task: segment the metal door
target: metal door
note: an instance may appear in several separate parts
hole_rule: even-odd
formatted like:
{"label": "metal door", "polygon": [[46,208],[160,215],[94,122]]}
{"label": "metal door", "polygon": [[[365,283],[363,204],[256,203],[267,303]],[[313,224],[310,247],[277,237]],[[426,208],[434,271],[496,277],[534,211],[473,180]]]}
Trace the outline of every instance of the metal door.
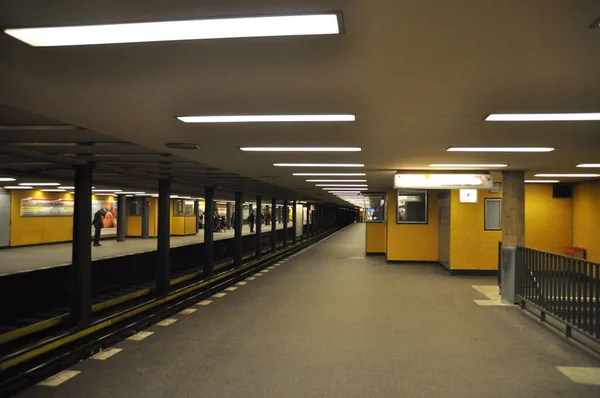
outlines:
{"label": "metal door", "polygon": [[6,247],[10,245],[10,221],[11,199],[11,193],[1,188],[0,189],[0,247]]}
{"label": "metal door", "polygon": [[439,217],[438,236],[438,261],[447,268],[450,269],[450,211],[451,213],[450,204],[450,191],[439,192],[438,203],[438,213]]}

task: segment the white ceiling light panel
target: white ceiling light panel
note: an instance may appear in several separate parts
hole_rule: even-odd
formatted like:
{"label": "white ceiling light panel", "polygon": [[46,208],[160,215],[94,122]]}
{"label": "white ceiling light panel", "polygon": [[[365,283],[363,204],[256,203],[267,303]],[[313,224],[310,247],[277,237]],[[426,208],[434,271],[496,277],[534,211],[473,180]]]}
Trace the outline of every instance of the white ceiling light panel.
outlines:
{"label": "white ceiling light panel", "polygon": [[449,152],[497,152],[501,153],[520,152],[528,153],[545,152],[551,152],[555,150],[555,148],[549,147],[451,147],[446,150]]}
{"label": "white ceiling light panel", "polygon": [[364,164],[352,163],[275,163],[274,166],[279,167],[326,167],[339,168],[337,167],[343,168],[347,167],[348,168],[360,168],[364,167]]}
{"label": "white ceiling light panel", "polygon": [[298,114],[296,115],[223,115],[201,116],[181,116],[176,118],[186,123],[265,123],[288,122],[351,122],[355,121],[355,115],[351,114]]}
{"label": "white ceiling light panel", "polygon": [[558,178],[587,178],[587,177],[591,178],[600,177],[600,174],[589,173],[582,173],[578,174],[574,173],[559,174],[553,173],[544,173],[542,174],[536,174],[535,177]]}
{"label": "white ceiling light panel", "polygon": [[443,163],[445,164],[429,164],[429,167],[435,167],[456,168],[503,168],[509,166],[506,164],[447,164]]}
{"label": "white ceiling light panel", "polygon": [[506,122],[546,122],[569,121],[600,121],[600,113],[522,113],[520,114],[491,114],[486,117],[485,121]]}
{"label": "white ceiling light panel", "polygon": [[317,14],[274,16],[202,19],[173,21],[77,26],[6,29],[5,33],[34,47],[72,46],[150,42],[260,37],[340,34],[339,16],[335,13]]}
{"label": "white ceiling light panel", "polygon": [[241,147],[240,150],[250,152],[360,152],[362,148],[358,147]]}
{"label": "white ceiling light panel", "polygon": [[364,176],[367,174],[365,173],[293,173],[294,176],[302,176],[323,177],[347,177]]}

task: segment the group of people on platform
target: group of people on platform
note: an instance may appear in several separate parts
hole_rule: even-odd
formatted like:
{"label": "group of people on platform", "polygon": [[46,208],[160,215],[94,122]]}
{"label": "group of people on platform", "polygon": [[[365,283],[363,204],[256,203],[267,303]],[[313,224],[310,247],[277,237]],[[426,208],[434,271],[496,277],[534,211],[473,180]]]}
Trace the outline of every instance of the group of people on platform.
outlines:
{"label": "group of people on platform", "polygon": [[[219,214],[216,210],[213,217],[213,227],[215,232],[221,232],[226,230],[232,228],[235,224],[236,213],[232,211],[230,225],[228,224],[225,216]],[[246,219],[250,228],[250,232],[254,232],[254,230],[256,219],[256,215],[254,210],[251,210],[250,213]],[[265,212],[261,212],[261,219],[264,223],[264,225],[270,225],[272,221],[272,214],[267,211]],[[205,216],[204,212],[200,211],[198,215],[198,219],[199,229],[204,229]],[[282,223],[282,221],[280,216],[275,214],[276,222]]]}

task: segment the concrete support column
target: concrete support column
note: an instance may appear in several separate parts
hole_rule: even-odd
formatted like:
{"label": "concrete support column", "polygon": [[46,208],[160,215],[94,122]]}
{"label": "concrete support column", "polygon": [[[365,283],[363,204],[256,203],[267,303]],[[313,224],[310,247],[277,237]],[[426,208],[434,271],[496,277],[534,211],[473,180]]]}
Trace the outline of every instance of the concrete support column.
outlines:
{"label": "concrete support column", "polygon": [[289,212],[288,205],[288,201],[284,199],[283,204],[282,210],[283,222],[283,247],[287,247],[288,245],[288,230],[287,232],[288,224]]}
{"label": "concrete support column", "polygon": [[262,241],[261,243],[262,235],[262,220],[261,216],[262,202],[261,197],[259,194],[256,198],[255,224],[256,232],[256,242],[255,255],[256,259],[261,258],[262,254]]}
{"label": "concrete support column", "polygon": [[242,263],[242,192],[235,192],[235,216],[234,223],[235,221],[234,230],[234,267],[240,267]]}
{"label": "concrete support column", "polygon": [[[167,295],[170,287],[169,275],[170,257],[170,209],[171,179],[159,180],[158,216],[158,232],[157,245],[158,253],[156,275],[156,295],[161,296]],[[148,213],[147,198],[146,198],[145,212]]]}
{"label": "concrete support column", "polygon": [[91,252],[92,196],[92,179],[93,165],[85,165],[77,168],[75,172],[74,187],[75,185],[74,201],[72,254],[73,296],[71,312],[71,321],[73,325],[79,328],[84,328],[90,325],[92,319],[91,296]]}
{"label": "concrete support column", "polygon": [[117,198],[117,242],[124,242],[126,239],[126,226],[127,212],[126,195],[118,195]]}
{"label": "concrete support column", "polygon": [[501,296],[502,302],[507,303],[514,304],[516,299],[515,290],[517,260],[516,251],[516,246],[523,246],[525,243],[525,193],[524,172],[520,171],[509,171],[503,172],[502,195],[502,207],[501,211],[502,223],[502,269],[498,271],[501,272]]}
{"label": "concrete support column", "polygon": [[195,233],[198,234],[199,230],[199,200],[194,200],[194,207],[195,225]]}
{"label": "concrete support column", "polygon": [[212,277],[214,273],[213,267],[214,247],[213,243],[215,203],[214,200],[214,187],[207,187],[205,190],[205,208],[204,221],[205,219],[204,228],[204,250],[205,254],[203,272],[204,279]]}
{"label": "concrete support column", "polygon": [[310,208],[311,210],[311,204],[309,203],[306,204],[307,212],[307,218],[306,222],[307,230],[306,234],[308,238],[311,234],[311,213]]}
{"label": "concrete support column", "polygon": [[231,222],[232,206],[230,202],[227,202],[226,205],[226,221],[228,229],[231,228]]}
{"label": "concrete support column", "polygon": [[270,236],[271,240],[271,252],[275,252],[276,250],[276,246],[277,240],[276,242],[277,222],[276,211],[277,207],[276,204],[276,199],[272,198],[272,206],[271,228],[271,232]]}
{"label": "concrete support column", "polygon": [[141,229],[141,239],[149,239],[149,213],[150,209],[149,204],[150,198],[146,196],[141,197],[142,204]]}
{"label": "concrete support column", "polygon": [[296,218],[297,220],[297,203],[294,199],[294,201],[292,201],[292,233],[291,240],[292,244],[296,243],[297,236],[296,231],[297,223]]}

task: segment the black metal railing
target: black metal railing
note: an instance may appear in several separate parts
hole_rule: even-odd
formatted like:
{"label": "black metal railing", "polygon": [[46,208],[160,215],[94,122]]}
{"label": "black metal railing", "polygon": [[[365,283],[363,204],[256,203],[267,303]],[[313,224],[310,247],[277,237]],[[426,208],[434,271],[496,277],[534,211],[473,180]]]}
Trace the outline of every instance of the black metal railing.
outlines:
{"label": "black metal railing", "polygon": [[543,321],[546,313],[566,324],[566,332],[570,337],[572,327],[592,338],[600,339],[600,264],[595,263],[580,259],[531,249],[523,247],[517,247],[516,258],[516,272],[515,291],[517,299],[524,308],[527,301],[538,307],[541,311]]}

